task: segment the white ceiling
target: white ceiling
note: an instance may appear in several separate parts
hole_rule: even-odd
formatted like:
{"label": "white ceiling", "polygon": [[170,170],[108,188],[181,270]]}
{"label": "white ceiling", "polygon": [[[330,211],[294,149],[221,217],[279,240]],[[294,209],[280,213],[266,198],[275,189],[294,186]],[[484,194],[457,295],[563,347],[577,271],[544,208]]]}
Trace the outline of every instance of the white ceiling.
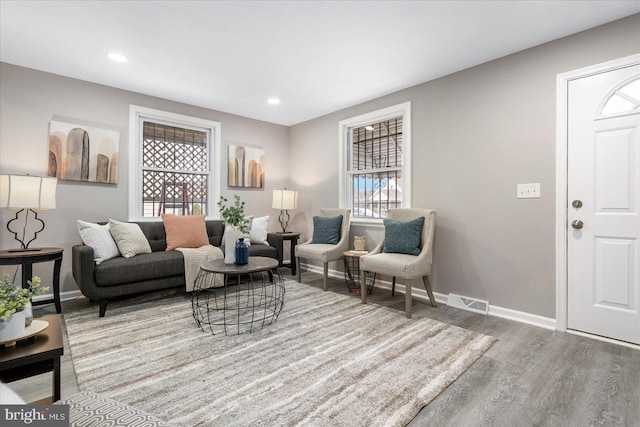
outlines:
{"label": "white ceiling", "polygon": [[[285,125],[295,124],[543,43],[640,12],[640,1],[242,1],[18,1],[0,0],[0,61],[199,106]],[[105,55],[111,51],[122,53],[130,60],[125,64],[111,62]],[[279,97],[282,103],[275,106],[267,104],[268,97]]]}

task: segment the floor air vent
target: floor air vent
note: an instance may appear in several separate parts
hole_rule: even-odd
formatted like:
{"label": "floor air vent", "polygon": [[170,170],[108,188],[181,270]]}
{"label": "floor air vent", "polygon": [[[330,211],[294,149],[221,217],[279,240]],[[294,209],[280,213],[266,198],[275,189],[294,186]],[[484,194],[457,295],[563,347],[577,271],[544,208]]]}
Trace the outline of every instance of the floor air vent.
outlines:
{"label": "floor air vent", "polygon": [[488,301],[481,300],[450,293],[447,298],[447,305],[453,307],[482,314],[487,314],[488,312],[489,305]]}

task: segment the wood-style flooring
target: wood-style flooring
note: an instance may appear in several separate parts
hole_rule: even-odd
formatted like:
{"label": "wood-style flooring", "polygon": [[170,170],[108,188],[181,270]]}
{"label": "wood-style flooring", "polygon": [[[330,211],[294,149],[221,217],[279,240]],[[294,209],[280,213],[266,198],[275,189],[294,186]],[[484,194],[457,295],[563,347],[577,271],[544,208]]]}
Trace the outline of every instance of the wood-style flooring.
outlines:
{"label": "wood-style flooring", "polygon": [[[640,350],[633,349],[566,333],[560,333],[500,318],[473,313],[449,307],[441,304],[436,308],[414,299],[412,313],[496,337],[498,341],[457,380],[420,412],[408,426],[414,427],[423,426],[435,427],[444,426],[460,427],[469,426],[640,426]],[[51,394],[51,373],[12,383],[11,387],[27,401],[34,401]],[[65,353],[62,360],[62,399],[79,392],[65,331]],[[404,316],[404,295],[398,293],[393,298],[388,290],[376,288],[369,301],[396,308],[399,316]],[[83,298],[63,303],[63,312],[92,304],[98,317],[98,306]],[[321,276],[303,271],[303,281],[319,288],[323,285]],[[343,280],[329,279],[329,292],[348,293]],[[35,316],[55,313],[52,306],[36,307]]]}

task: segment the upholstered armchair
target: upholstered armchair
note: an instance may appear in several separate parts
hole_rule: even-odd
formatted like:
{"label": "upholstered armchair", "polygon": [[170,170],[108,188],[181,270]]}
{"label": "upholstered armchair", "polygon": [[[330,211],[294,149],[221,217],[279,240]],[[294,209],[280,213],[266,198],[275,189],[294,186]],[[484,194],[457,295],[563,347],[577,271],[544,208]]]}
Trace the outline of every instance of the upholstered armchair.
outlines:
{"label": "upholstered armchair", "polygon": [[[402,224],[395,224],[399,229],[390,229],[394,224],[385,224],[385,235],[391,232],[390,236],[396,241],[392,245],[385,245],[385,236],[381,240],[377,246],[368,254],[360,258],[360,277],[366,277],[366,271],[392,277],[392,295],[395,295],[395,286],[397,277],[405,281],[405,313],[407,318],[411,318],[412,302],[411,290],[414,280],[418,279],[422,281],[429,297],[432,306],[437,306],[431,287],[430,278],[433,256],[433,240],[435,228],[435,219],[436,211],[428,209],[389,209],[388,219],[394,221],[402,221]],[[425,217],[418,237],[417,231],[413,236],[411,232],[405,233],[413,223],[414,230],[420,230],[416,224],[420,222],[419,217]],[[362,304],[366,303],[366,282],[361,280],[361,292]]]}
{"label": "upholstered armchair", "polygon": [[[327,291],[328,269],[328,262],[342,259],[342,253],[348,249],[348,242],[350,226],[350,209],[321,209],[317,221],[314,217],[314,231],[313,236],[309,241],[299,244],[295,248],[295,254],[297,266],[297,281],[301,283],[301,276],[300,259],[314,260],[323,262],[323,290]],[[336,218],[341,215],[342,219],[339,229],[334,227]]]}

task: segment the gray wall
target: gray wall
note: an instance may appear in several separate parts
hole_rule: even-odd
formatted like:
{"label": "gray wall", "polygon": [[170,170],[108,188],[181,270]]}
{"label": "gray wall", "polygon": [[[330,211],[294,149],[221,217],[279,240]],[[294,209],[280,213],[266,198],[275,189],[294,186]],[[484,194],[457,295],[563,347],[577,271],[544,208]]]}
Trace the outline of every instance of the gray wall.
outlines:
{"label": "gray wall", "polygon": [[[413,144],[413,206],[437,209],[434,273],[434,290],[443,294],[454,293],[488,300],[491,304],[548,317],[555,318],[555,94],[557,74],[640,52],[640,14],[512,55],[294,126],[290,130],[290,157],[292,186],[299,190],[301,210],[294,216],[294,227],[305,231],[306,238],[310,235],[310,219],[320,208],[338,206],[338,121],[407,101],[412,102]],[[541,182],[541,199],[516,199],[516,184]],[[367,236],[367,243],[370,249],[381,235],[383,230],[354,227],[353,233]]]}
{"label": "gray wall", "polygon": [[[271,190],[288,184],[289,169],[288,154],[288,128],[221,112],[200,108],[24,68],[0,62],[0,173],[47,175],[49,121],[53,120],[67,120],[87,125],[91,124],[120,131],[120,155],[119,180],[117,185],[109,185],[59,181],[57,191],[57,210],[43,211],[39,215],[46,223],[46,227],[32,246],[52,246],[65,248],[61,281],[62,291],[78,290],[71,274],[71,246],[80,242],[75,220],[102,221],[112,218],[122,220],[128,219],[129,111],[130,104],[217,121],[221,123],[223,148],[221,153],[226,156],[226,146],[232,144],[263,146],[266,156],[266,188],[262,190],[227,188],[226,158],[222,162],[222,192],[226,197],[237,193],[247,202],[246,213],[257,215],[271,215],[270,230],[278,230],[277,215],[279,211],[271,209]],[[6,229],[6,224],[15,212],[0,208],[0,249],[17,248],[18,244]],[[51,263],[34,266],[34,273],[43,277],[43,284],[51,282]],[[1,267],[0,273],[14,274],[15,268]]]}
{"label": "gray wall", "polygon": [[[292,212],[292,229],[302,230],[304,239],[310,236],[311,218],[320,208],[338,206],[338,121],[406,101],[412,101],[413,143],[413,206],[434,208],[438,210],[434,270],[434,290],[445,294],[452,292],[489,300],[491,304],[554,318],[555,314],[555,253],[554,238],[555,206],[555,77],[560,73],[640,52],[640,14],[562,39],[288,128],[0,63],[0,173],[46,174],[48,124],[51,119],[73,119],[120,130],[120,170],[118,186],[60,182],[58,188],[58,209],[40,214],[48,224],[37,245],[64,246],[63,291],[76,290],[70,271],[70,247],[79,241],[75,220],[127,219],[129,103],[222,122],[223,146],[232,143],[264,146],[267,157],[267,189],[238,191],[226,187],[226,164],[223,173],[223,195],[240,194],[247,202],[248,214],[271,214],[271,230],[277,230],[277,213],[270,208],[272,189],[287,185],[300,191],[298,210]],[[541,182],[542,199],[522,200],[515,199],[516,183]],[[13,213],[0,209],[0,249],[16,247],[5,225]],[[354,227],[354,234],[365,234],[370,248],[381,235],[381,228]],[[39,267],[34,270],[46,280],[50,275],[50,267]],[[14,269],[0,267],[0,272],[13,273]]]}

